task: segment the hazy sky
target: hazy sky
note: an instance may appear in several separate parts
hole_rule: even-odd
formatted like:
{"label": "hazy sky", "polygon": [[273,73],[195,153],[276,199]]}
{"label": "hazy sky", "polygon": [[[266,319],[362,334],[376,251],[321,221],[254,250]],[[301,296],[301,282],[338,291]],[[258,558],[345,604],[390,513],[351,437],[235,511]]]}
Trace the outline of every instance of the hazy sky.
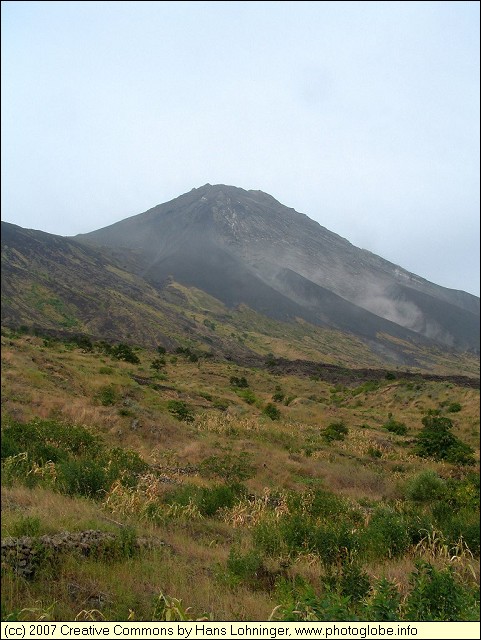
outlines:
{"label": "hazy sky", "polygon": [[473,2],[51,2],[2,1],[2,219],[21,225],[67,236],[90,231],[138,213],[209,182],[263,190],[348,240],[438,284],[479,294],[479,3]]}

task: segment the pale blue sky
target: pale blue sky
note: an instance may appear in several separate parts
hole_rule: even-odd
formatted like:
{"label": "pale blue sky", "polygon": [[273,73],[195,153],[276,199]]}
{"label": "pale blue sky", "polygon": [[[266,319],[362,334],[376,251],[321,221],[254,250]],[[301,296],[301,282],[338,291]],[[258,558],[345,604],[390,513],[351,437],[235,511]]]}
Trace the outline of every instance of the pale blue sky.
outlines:
{"label": "pale blue sky", "polygon": [[479,294],[479,3],[473,2],[23,2],[2,2],[2,219],[16,224],[66,236],[90,231],[138,213],[206,183],[221,183],[265,191],[352,242],[438,284]]}

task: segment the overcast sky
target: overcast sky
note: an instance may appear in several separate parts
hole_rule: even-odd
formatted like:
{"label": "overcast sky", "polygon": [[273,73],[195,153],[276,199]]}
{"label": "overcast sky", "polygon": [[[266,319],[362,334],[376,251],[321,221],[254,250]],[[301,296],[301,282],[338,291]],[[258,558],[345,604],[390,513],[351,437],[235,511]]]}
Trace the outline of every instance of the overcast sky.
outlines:
{"label": "overcast sky", "polygon": [[352,242],[436,283],[479,295],[479,3],[475,2],[2,2],[2,220],[65,236],[90,231],[138,213],[209,182],[262,190]]}

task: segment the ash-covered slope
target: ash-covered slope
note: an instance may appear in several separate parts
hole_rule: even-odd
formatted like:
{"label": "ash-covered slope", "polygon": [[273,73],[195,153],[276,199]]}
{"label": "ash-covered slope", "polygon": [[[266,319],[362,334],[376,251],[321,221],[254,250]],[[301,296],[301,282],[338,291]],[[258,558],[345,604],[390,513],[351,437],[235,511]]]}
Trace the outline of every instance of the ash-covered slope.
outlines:
{"label": "ash-covered slope", "polygon": [[75,236],[78,241],[114,250],[118,259],[134,260],[136,273],[157,287],[170,275],[180,281],[203,289],[229,305],[245,303],[268,316],[285,319],[299,316],[317,324],[339,328],[372,340],[380,333],[407,340],[420,340],[457,349],[479,352],[479,298],[461,291],[451,290],[434,284],[350,243],[306,216],[283,205],[267,194],[224,185],[205,185],[146,212],[91,233]]}
{"label": "ash-covered slope", "polygon": [[204,326],[196,323],[185,314],[181,304],[172,304],[172,297],[178,295],[176,289],[167,284],[161,292],[130,271],[119,267],[109,254],[62,237],[1,222],[2,264],[1,294],[2,298],[1,313],[2,326],[18,328],[23,325],[52,335],[85,334],[95,339],[102,339],[114,342],[124,341],[152,348],[160,344],[172,349],[188,337],[207,343],[212,351],[240,359],[250,356],[251,352],[234,341],[223,340]]}

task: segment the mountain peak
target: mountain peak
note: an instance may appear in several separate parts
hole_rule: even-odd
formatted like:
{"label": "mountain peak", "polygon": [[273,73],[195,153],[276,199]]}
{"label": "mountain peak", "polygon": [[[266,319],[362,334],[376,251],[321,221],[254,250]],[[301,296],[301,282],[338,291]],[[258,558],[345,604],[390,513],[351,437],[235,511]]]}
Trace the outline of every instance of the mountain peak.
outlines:
{"label": "mountain peak", "polygon": [[202,289],[228,305],[244,303],[265,314],[288,319],[300,317],[314,323],[343,329],[373,341],[381,334],[388,334],[400,340],[425,339],[451,347],[475,350],[479,348],[479,299],[435,285],[375,255],[357,248],[346,240],[260,190],[247,190],[229,185],[208,183],[153,209],[105,228],[76,238],[81,241],[135,255],[139,272],[150,284],[161,285],[170,274],[181,283]]}

